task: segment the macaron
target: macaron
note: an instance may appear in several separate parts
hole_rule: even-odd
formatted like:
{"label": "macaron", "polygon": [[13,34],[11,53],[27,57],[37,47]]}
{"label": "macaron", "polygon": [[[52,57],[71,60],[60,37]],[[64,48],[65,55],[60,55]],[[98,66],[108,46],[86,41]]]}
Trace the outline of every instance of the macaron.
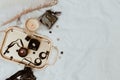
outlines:
{"label": "macaron", "polygon": [[37,19],[33,18],[31,18],[27,20],[25,24],[26,28],[30,31],[34,32],[35,31],[39,28],[40,24],[40,23]]}

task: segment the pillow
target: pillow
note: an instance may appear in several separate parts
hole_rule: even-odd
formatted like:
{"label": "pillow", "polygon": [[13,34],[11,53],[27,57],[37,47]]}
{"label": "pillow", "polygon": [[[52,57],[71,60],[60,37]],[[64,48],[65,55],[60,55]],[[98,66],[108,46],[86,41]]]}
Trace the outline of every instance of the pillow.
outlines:
{"label": "pillow", "polygon": [[57,0],[2,0],[0,3],[0,26],[6,25],[7,24],[15,20],[20,17],[20,16],[36,10],[43,8],[52,6],[56,4],[57,2]]}

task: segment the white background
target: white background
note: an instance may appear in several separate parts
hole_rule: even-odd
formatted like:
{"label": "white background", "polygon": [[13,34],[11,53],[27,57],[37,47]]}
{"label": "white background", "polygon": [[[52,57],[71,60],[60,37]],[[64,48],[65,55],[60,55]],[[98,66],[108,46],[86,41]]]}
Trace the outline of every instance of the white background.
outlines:
{"label": "white background", "polygon": [[[49,30],[47,28],[41,27],[37,32],[48,36],[53,40],[54,44],[58,46],[59,50],[64,52],[63,56],[60,53],[60,57],[54,66],[50,66],[43,70],[34,70],[34,72],[37,78],[37,80],[120,80],[120,0],[60,0],[58,4],[51,9],[55,10],[62,11],[62,15],[60,17],[58,21],[52,29],[52,34],[49,34]],[[23,69],[23,66],[12,62],[7,61],[2,58],[0,60],[0,80],[4,80],[19,70]],[[34,14],[38,14],[41,10],[34,12],[21,18],[23,24],[28,17],[35,16]],[[54,27],[59,24],[59,28]],[[60,37],[60,41],[55,40]],[[11,12],[16,10],[10,10]],[[16,23],[15,21],[12,25]],[[7,7],[10,4],[8,3]]]}

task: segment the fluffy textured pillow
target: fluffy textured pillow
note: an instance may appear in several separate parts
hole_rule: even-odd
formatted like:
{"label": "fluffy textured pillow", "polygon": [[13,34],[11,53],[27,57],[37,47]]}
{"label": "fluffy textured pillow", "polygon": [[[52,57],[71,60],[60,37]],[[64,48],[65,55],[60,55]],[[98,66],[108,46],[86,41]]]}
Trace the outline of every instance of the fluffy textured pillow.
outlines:
{"label": "fluffy textured pillow", "polygon": [[11,22],[12,21],[16,19],[22,15],[24,15],[25,14],[33,11],[39,9],[52,6],[56,4],[57,2],[57,0],[2,0],[0,3],[0,26],[4,25]]}

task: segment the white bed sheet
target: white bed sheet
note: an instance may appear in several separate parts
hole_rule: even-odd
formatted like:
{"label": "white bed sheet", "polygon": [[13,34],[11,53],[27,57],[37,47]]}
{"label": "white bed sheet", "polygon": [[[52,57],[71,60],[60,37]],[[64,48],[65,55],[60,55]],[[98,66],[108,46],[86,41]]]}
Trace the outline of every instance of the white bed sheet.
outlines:
{"label": "white bed sheet", "polygon": [[[60,17],[58,21],[55,25],[59,25],[59,28],[53,27],[52,30],[52,34],[49,34],[49,32],[46,28],[42,27],[39,29],[38,33],[40,33],[48,36],[53,40],[54,44],[58,46],[59,50],[64,52],[64,54],[59,56],[61,56],[61,57],[56,63],[54,66],[50,66],[43,70],[34,70],[37,80],[120,80],[120,28],[120,0],[60,0],[58,4],[55,6],[51,8],[54,10],[58,10],[62,11],[62,15]],[[23,68],[21,65],[7,61],[3,59],[0,59],[0,80],[4,80],[19,70]],[[22,17],[22,24],[28,17],[37,16],[33,14],[39,14],[40,11],[36,11],[32,13]],[[9,25],[13,25],[17,22],[13,22],[13,24],[9,24]],[[60,37],[60,41],[55,40]]]}

